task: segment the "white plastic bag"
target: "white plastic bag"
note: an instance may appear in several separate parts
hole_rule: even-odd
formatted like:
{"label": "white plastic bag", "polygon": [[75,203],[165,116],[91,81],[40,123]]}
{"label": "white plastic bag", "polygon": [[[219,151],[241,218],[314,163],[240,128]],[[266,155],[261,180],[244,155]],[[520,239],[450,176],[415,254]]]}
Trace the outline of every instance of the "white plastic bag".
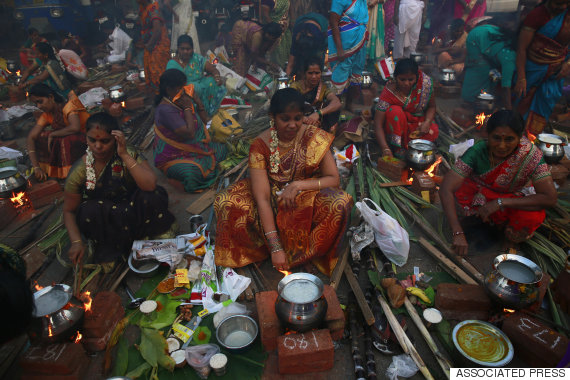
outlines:
{"label": "white plastic bag", "polygon": [[407,232],[396,220],[386,213],[371,199],[366,198],[361,202],[357,202],[356,206],[360,211],[363,218],[372,228],[374,232],[375,242],[389,260],[399,266],[403,266],[407,260],[409,252],[409,236]]}
{"label": "white plastic bag", "polygon": [[397,380],[401,377],[408,378],[412,377],[418,370],[418,369],[410,355],[404,354],[393,356],[392,362],[386,371],[387,379],[393,380]]}
{"label": "white plastic bag", "polygon": [[130,36],[119,27],[117,26],[114,30],[110,37],[111,43],[110,41],[111,53],[112,56],[118,56],[122,55],[124,57],[127,51],[132,40]]}
{"label": "white plastic bag", "polygon": [[224,268],[223,275],[222,290],[229,295],[232,301],[236,301],[239,295],[248,287],[251,282],[251,278],[237,274],[232,268]]}
{"label": "white plastic bag", "polygon": [[89,90],[80,95],[79,94],[79,99],[85,107],[92,107],[101,104],[102,100],[106,97],[108,93],[107,90],[101,87],[97,87]]}

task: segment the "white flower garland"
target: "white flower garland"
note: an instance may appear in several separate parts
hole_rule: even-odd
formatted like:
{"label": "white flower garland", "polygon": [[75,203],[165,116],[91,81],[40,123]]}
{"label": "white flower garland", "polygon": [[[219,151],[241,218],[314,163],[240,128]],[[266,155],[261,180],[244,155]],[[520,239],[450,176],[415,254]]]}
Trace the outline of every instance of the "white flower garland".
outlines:
{"label": "white flower garland", "polygon": [[280,163],[279,148],[278,150],[279,141],[276,129],[273,126],[273,122],[271,122],[270,136],[271,136],[269,145],[270,149],[270,172],[276,174],[274,173],[278,173]]}
{"label": "white flower garland", "polygon": [[94,190],[95,188],[96,182],[96,178],[94,166],[94,157],[92,152],[88,147],[86,151],[86,186],[87,190]]}

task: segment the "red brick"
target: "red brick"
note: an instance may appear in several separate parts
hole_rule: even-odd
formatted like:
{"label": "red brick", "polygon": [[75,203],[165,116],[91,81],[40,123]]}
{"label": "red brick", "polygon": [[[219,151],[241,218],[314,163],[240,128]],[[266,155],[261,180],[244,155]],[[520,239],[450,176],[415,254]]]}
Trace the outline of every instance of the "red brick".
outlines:
{"label": "red brick", "polygon": [[456,107],[452,112],[452,114],[451,119],[455,122],[460,126],[464,128],[466,128],[474,124],[474,115],[473,110],[467,109],[460,107]]}
{"label": "red brick", "polygon": [[99,87],[105,87],[103,81],[93,81],[89,82],[81,82],[78,86],[77,90],[77,94],[79,95],[91,89]]}
{"label": "red brick", "polygon": [[275,305],[278,295],[276,291],[268,291],[264,292],[256,293],[256,305],[259,321],[260,334],[263,346],[266,351],[273,351],[277,346],[277,338],[282,334],[283,330],[280,322],[275,312]]}
{"label": "red brick", "polygon": [[129,111],[136,110],[144,107],[145,103],[145,97],[133,97],[135,98],[130,98],[125,101],[125,109]]}
{"label": "red brick", "polygon": [[63,190],[61,185],[55,180],[47,180],[47,181],[40,183],[35,184],[29,189],[27,193],[29,198],[32,203],[37,200],[44,197],[60,192]]}
{"label": "red brick", "polygon": [[7,147],[12,149],[19,150],[19,146],[17,141],[15,140],[12,140],[8,141],[0,141],[0,146],[3,147]]}
{"label": "red brick", "polygon": [[407,169],[406,164],[403,160],[393,161],[395,162],[385,161],[381,156],[378,160],[378,169],[381,173],[389,178],[393,181],[401,181],[403,173]]}
{"label": "red brick", "polygon": [[20,380],[81,380],[85,379],[85,373],[87,369],[87,364],[82,368],[78,368],[72,373],[65,375],[52,375],[29,373],[26,371],[23,372]]}
{"label": "red brick", "polygon": [[489,311],[491,307],[491,301],[483,287],[479,285],[442,283],[437,286],[437,290],[435,302],[435,308],[462,311],[470,311],[472,310]]}
{"label": "red brick", "polygon": [[528,308],[529,310],[535,312],[536,314],[540,308],[547,290],[550,283],[551,276],[547,273],[543,273],[543,276],[538,285],[539,285],[539,289],[538,300],[530,306]]}
{"label": "red brick", "polygon": [[104,336],[100,337],[88,338],[83,338],[81,341],[86,351],[91,353],[95,352],[104,351],[107,345],[116,326],[121,318],[119,318],[114,320],[113,324],[110,324]]}
{"label": "red brick", "polygon": [[324,329],[322,330],[315,330],[304,333],[284,335],[278,338],[278,363],[279,373],[284,374],[300,374],[304,373],[325,371],[334,367],[334,348],[332,339],[329,330]]}
{"label": "red brick", "polygon": [[0,201],[0,213],[2,216],[2,218],[0,218],[0,230],[11,223],[17,216],[17,212],[16,208],[12,205],[10,200],[2,200],[4,201]]}
{"label": "red brick", "polygon": [[85,338],[100,338],[106,335],[109,329],[116,324],[116,322],[124,316],[124,310],[121,305],[121,299],[115,292],[99,292],[94,298],[91,307],[91,311],[86,312],[83,328],[83,334]]}
{"label": "red brick", "polygon": [[340,340],[343,336],[345,324],[345,316],[343,311],[341,307],[335,289],[328,285],[325,285],[323,293],[328,305],[327,312],[325,316],[325,323],[326,327],[330,330],[332,339],[335,340]]}
{"label": "red brick", "polygon": [[568,344],[568,339],[554,331],[545,325],[521,312],[517,312],[505,320],[503,324],[502,329],[512,342],[516,353],[518,357],[525,361],[526,364],[532,367],[550,368],[555,367],[565,354]]}
{"label": "red brick", "polygon": [[20,360],[20,366],[29,374],[39,374],[55,376],[58,375],[69,375],[74,373],[78,369],[87,368],[89,361],[81,344],[69,343],[59,343],[61,344],[43,345],[33,345],[23,354]]}

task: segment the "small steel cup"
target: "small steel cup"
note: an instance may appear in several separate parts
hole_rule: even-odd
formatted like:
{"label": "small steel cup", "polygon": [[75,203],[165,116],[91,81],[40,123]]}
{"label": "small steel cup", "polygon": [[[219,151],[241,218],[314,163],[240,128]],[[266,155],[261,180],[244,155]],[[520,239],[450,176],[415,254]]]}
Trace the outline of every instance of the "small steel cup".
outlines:
{"label": "small steel cup", "polygon": [[195,232],[204,222],[203,217],[200,215],[193,215],[189,218],[190,230],[191,232]]}

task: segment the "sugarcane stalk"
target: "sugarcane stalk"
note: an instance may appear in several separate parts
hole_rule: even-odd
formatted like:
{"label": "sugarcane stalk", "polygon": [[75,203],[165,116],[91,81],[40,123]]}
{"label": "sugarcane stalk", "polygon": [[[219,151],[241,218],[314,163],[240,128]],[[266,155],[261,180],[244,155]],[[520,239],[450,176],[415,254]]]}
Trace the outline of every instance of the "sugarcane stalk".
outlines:
{"label": "sugarcane stalk", "polygon": [[356,305],[352,304],[349,311],[351,340],[351,349],[354,367],[355,376],[357,380],[365,380],[365,373],[364,362],[360,350],[358,338],[359,334],[358,326],[356,318],[355,306]]}
{"label": "sugarcane stalk", "polygon": [[[374,353],[372,341],[372,332],[370,326],[364,324],[364,338],[366,361],[366,376],[367,380],[377,380],[376,365]],[[367,289],[365,296],[367,302],[372,310],[372,289]],[[370,264],[372,257],[368,255],[368,263],[369,267],[375,263],[373,262]]]}
{"label": "sugarcane stalk", "polygon": [[421,319],[414,306],[412,305],[407,296],[405,297],[404,303],[408,313],[419,330],[422,335],[428,346],[434,354],[436,359],[438,362],[445,375],[449,380],[450,376],[450,369],[453,365],[448,361],[438,348],[435,342],[431,336],[429,332],[423,323]]}

